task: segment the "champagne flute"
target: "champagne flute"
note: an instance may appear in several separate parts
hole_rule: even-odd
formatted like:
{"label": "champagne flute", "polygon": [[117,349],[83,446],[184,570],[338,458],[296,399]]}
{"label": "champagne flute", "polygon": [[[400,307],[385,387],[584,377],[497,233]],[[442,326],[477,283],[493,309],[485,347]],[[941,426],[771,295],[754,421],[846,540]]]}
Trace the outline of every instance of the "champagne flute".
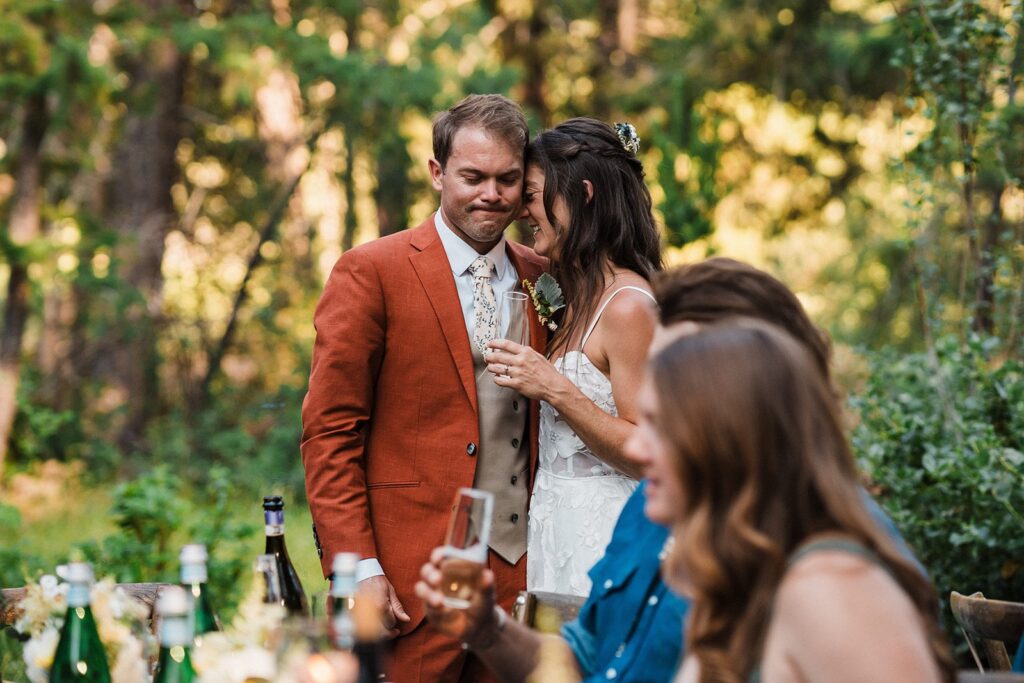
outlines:
{"label": "champagne flute", "polygon": [[447,531],[444,548],[444,557],[441,563],[442,580],[441,585],[444,603],[448,607],[456,609],[466,609],[479,588],[486,559],[493,512],[494,498],[490,492],[469,488],[460,488],[455,497]]}
{"label": "champagne flute", "polygon": [[508,291],[502,293],[497,318],[498,332],[501,337],[521,345],[529,345],[530,336],[529,321],[530,307],[528,295],[521,291]]}

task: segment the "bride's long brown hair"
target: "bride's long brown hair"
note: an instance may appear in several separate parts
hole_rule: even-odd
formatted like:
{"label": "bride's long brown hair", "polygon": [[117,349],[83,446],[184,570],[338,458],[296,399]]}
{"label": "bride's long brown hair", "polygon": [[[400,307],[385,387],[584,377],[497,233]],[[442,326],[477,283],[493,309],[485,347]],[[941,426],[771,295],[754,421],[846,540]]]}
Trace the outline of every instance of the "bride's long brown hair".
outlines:
{"label": "bride's long brown hair", "polygon": [[[563,314],[563,320],[548,348],[548,356],[553,357],[567,350],[567,343],[580,338],[595,312],[605,287],[608,263],[632,271],[649,281],[662,267],[659,232],[652,213],[652,201],[645,183],[643,165],[633,153],[626,150],[612,127],[604,122],[582,117],[571,119],[541,133],[526,148],[526,165],[539,165],[545,177],[542,199],[547,218],[559,233],[560,253],[558,260],[552,263],[552,272],[560,284],[571,310],[571,316]],[[553,214],[556,196],[564,200],[569,213],[569,225],[558,225]],[[589,198],[583,181],[591,182],[593,193]]]}
{"label": "bride's long brown hair", "polygon": [[875,523],[864,504],[855,463],[843,434],[833,393],[807,351],[784,332],[759,320],[733,319],[670,343],[650,361],[659,404],[658,427],[674,451],[675,473],[683,486],[673,551],[665,563],[668,581],[694,598],[686,631],[686,652],[699,658],[702,681],[744,682],[761,656],[773,601],[792,553],[812,535],[833,532],[855,540],[877,556],[914,605],[944,680],[954,681],[956,669],[937,619],[938,603],[933,587]]}

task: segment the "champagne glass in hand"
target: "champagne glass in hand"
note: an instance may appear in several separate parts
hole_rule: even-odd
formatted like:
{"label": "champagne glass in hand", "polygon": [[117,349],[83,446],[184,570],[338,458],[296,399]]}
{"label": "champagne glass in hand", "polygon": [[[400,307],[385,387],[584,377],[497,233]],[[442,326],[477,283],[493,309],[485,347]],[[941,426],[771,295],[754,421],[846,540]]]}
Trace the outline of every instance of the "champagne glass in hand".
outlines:
{"label": "champagne glass in hand", "polygon": [[521,345],[529,345],[530,338],[529,321],[529,316],[531,308],[528,295],[520,291],[508,291],[502,293],[498,311],[497,320],[498,332],[501,337]]}
{"label": "champagne glass in hand", "polygon": [[487,556],[487,550],[492,519],[494,499],[491,493],[473,488],[460,488],[455,497],[444,547],[444,558],[441,563],[441,587],[446,607],[457,609],[466,609],[479,588]]}

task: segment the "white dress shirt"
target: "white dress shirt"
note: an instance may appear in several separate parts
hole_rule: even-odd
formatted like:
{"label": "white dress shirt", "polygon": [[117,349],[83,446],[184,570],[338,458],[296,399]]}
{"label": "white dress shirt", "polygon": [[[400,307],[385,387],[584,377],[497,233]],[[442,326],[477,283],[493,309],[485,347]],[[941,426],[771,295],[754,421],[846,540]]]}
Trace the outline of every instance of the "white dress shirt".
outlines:
{"label": "white dress shirt", "polygon": [[[447,256],[452,272],[469,338],[472,339],[474,311],[473,297],[474,279],[469,267],[480,254],[456,234],[446,223],[440,209],[435,214],[435,226]],[[506,241],[503,236],[498,243],[484,255],[491,261],[495,269],[491,276],[491,283],[496,300],[500,305],[502,294],[516,288],[518,276],[507,254]],[[357,566],[356,579],[359,581],[385,574],[377,558],[367,558],[360,561]],[[503,325],[502,334],[507,326],[507,322],[498,321]]]}

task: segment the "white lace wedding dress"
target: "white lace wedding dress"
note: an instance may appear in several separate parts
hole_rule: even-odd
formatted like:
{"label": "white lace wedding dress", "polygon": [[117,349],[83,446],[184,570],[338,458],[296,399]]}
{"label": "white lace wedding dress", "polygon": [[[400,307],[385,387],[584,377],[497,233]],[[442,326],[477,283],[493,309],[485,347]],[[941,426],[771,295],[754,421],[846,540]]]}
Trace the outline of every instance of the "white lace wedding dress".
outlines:
{"label": "white lace wedding dress", "polygon": [[[527,586],[529,590],[564,593],[585,596],[590,592],[589,570],[603,554],[622,508],[637,485],[637,481],[619,472],[598,459],[550,404],[541,401],[540,410],[538,467],[530,505],[527,564]],[[584,335],[578,350],[570,351],[554,362],[554,367],[573,382],[585,396],[610,415],[618,416],[610,381],[590,360],[582,350],[609,302],[622,291],[629,289],[651,296],[644,290],[630,285],[613,291],[600,307]]]}

